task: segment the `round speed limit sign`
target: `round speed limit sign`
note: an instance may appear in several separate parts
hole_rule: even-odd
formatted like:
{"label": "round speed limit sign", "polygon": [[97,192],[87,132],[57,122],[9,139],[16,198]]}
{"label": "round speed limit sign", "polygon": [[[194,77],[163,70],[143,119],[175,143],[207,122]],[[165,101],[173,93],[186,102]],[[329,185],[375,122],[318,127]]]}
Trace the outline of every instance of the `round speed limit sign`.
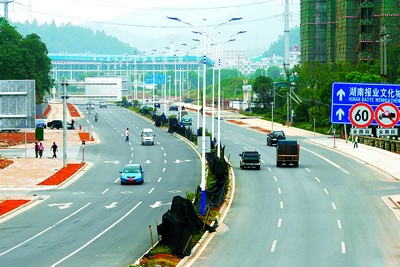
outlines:
{"label": "round speed limit sign", "polygon": [[355,127],[364,128],[370,125],[374,119],[374,114],[375,114],[373,109],[369,104],[361,102],[354,105],[350,108],[349,113],[349,119],[351,122]]}

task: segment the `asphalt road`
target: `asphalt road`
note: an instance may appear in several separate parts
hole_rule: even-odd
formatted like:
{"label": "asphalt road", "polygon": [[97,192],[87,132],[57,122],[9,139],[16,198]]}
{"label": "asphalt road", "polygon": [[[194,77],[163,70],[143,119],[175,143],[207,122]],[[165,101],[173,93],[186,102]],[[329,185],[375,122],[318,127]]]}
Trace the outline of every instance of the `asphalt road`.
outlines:
{"label": "asphalt road", "polygon": [[[185,192],[193,192],[200,181],[200,163],[197,153],[180,139],[156,127],[151,123],[122,108],[110,105],[106,108],[96,110],[99,115],[99,122],[93,122],[93,130],[101,140],[101,144],[85,146],[85,160],[94,164],[80,178],[66,188],[59,190],[31,192],[44,198],[34,207],[8,220],[0,225],[0,266],[125,266],[136,261],[151,245],[149,225],[152,226],[154,242],[156,239],[156,222],[161,223],[163,215],[170,206],[173,196],[178,195],[185,197]],[[118,170],[130,162],[141,163],[145,171],[145,181],[143,185],[135,185],[121,186],[118,179],[119,175]],[[142,146],[140,140],[140,130],[145,127],[152,127],[156,135],[154,146]],[[130,142],[124,142],[124,131],[128,126],[130,130]],[[87,117],[77,122],[87,128]],[[82,150],[77,154],[78,159],[82,156]],[[83,105],[80,110],[85,110]]]}
{"label": "asphalt road", "polygon": [[[301,145],[300,168],[277,168],[275,160],[275,148],[266,145],[266,135],[227,123],[222,123],[222,145],[226,145],[226,154],[231,160],[236,178],[235,196],[229,212],[206,248],[195,261],[191,261],[186,265],[197,266],[399,266],[398,250],[400,225],[393,213],[382,200],[382,196],[389,195],[399,191],[400,186],[397,182],[356,160],[346,157],[331,150],[310,144],[301,136],[290,136],[286,138],[298,140]],[[240,170],[238,153],[246,149],[254,149],[260,152],[262,160],[261,170]]]}

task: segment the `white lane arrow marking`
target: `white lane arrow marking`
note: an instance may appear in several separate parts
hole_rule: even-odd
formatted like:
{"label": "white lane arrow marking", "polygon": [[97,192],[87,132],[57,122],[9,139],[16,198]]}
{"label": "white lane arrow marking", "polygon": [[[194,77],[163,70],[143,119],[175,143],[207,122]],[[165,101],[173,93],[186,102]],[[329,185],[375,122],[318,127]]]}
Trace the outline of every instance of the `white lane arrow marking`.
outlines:
{"label": "white lane arrow marking", "polygon": [[174,194],[182,192],[178,190],[172,190],[170,191],[169,192],[169,193],[173,193]]}
{"label": "white lane arrow marking", "polygon": [[68,208],[73,204],[71,203],[53,203],[55,204],[50,204],[47,206],[52,207],[58,207],[60,209],[64,209]]}
{"label": "white lane arrow marking", "polygon": [[104,207],[107,207],[105,208],[109,209],[117,207],[118,202],[113,202],[109,205]]}
{"label": "white lane arrow marking", "polygon": [[150,160],[147,160],[143,163],[148,164],[152,163],[151,162]]}
{"label": "white lane arrow marking", "polygon": [[161,201],[157,201],[152,205],[150,205],[150,207],[155,208],[159,207],[160,205],[161,207]]}
{"label": "white lane arrow marking", "polygon": [[149,205],[150,207],[155,208],[159,207],[163,205],[171,205],[172,203],[173,202],[167,203],[161,203],[161,201],[156,201],[153,205]]}
{"label": "white lane arrow marking", "polygon": [[345,90],[340,89],[337,93],[337,96],[339,96],[339,101],[342,101],[344,96],[347,94],[343,91]]}
{"label": "white lane arrow marking", "polygon": [[344,112],[340,107],[338,111],[337,109],[336,115],[337,115],[339,120],[342,120],[342,116],[343,117],[345,113]]}

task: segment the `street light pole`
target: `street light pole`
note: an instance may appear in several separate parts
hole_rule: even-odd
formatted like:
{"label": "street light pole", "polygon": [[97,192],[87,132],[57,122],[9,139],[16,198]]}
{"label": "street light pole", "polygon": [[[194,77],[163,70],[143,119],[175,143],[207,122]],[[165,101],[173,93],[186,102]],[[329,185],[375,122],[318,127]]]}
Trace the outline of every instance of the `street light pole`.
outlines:
{"label": "street light pole", "polygon": [[202,122],[202,160],[201,181],[201,185],[200,185],[202,193],[201,194],[201,214],[205,215],[206,197],[205,191],[206,183],[206,156],[205,158],[206,150],[206,118],[206,82],[206,65],[207,61],[206,54],[206,40],[205,36],[206,28],[206,19],[204,19],[203,28],[203,98],[202,107],[203,111]]}
{"label": "street light pole", "polygon": [[153,87],[152,97],[153,107],[153,115],[155,112],[155,98],[156,100],[155,93],[156,82],[155,73],[156,61],[156,57],[155,55],[156,49],[153,49],[153,79],[152,77]]}
{"label": "street light pole", "polygon": [[142,63],[144,67],[143,70],[143,74],[142,91],[142,105],[146,104],[145,103],[144,98],[145,92],[144,90],[146,82],[146,55],[145,53],[147,52],[143,52],[144,56],[142,58]]}
{"label": "street light pole", "polygon": [[137,85],[138,87],[137,80],[137,61],[136,63],[137,57],[137,51],[135,51],[134,56],[134,99],[137,100],[137,88],[138,90]]}
{"label": "street light pole", "polygon": [[66,89],[67,85],[67,81],[64,79],[62,79],[61,82],[63,90],[63,167],[66,167],[67,165],[67,121],[67,93]]}
{"label": "street light pole", "polygon": [[[194,41],[199,42],[199,45],[197,51],[197,61],[198,65],[197,82],[197,103],[199,107],[200,99],[200,53],[201,41],[198,39],[191,39]],[[199,135],[200,125],[200,109],[198,109],[197,112],[197,128],[196,135]]]}
{"label": "street light pole", "polygon": [[217,125],[217,157],[219,158],[221,157],[220,153],[221,147],[221,122],[220,124],[221,116],[221,48],[220,31],[218,34],[218,81],[218,107],[217,120],[218,118]]}
{"label": "street light pole", "polygon": [[174,76],[174,97],[176,100],[177,90],[177,83],[176,85],[177,81],[177,64],[176,66],[177,62],[176,64],[177,58],[175,52],[174,54],[174,63],[175,67]]}
{"label": "street light pole", "polygon": [[214,135],[215,137],[214,130],[215,126],[214,128],[215,122],[214,124],[215,113],[214,108],[215,108],[214,104],[215,98],[214,99],[215,89],[215,69],[213,65],[212,70],[212,94],[211,98],[212,104],[211,102],[212,116],[212,125],[211,129],[212,135],[212,142],[214,142]]}
{"label": "street light pole", "polygon": [[166,55],[164,51],[164,56],[165,56],[164,61],[164,115],[168,114],[166,112],[167,100],[166,102],[167,98],[167,76],[166,63],[167,57],[165,55]]}
{"label": "street light pole", "polygon": [[[206,197],[205,191],[206,181],[206,160],[205,156],[206,150],[206,122],[205,118],[206,106],[206,65],[207,61],[206,52],[206,19],[203,19],[203,31],[201,32],[197,31],[196,33],[202,34],[203,38],[203,94],[203,98],[202,107],[203,111],[202,122],[202,156],[201,185],[200,183],[201,191],[201,214],[205,215]],[[218,27],[224,24],[232,21],[236,21],[242,19],[241,17],[239,18],[233,18],[225,22],[219,24],[214,27],[210,32],[210,33]],[[178,18],[174,17],[166,17],[169,19],[177,21],[183,23],[192,27],[196,29],[192,24],[183,21]]]}
{"label": "street light pole", "polygon": [[[221,43],[220,32],[218,34],[218,100],[217,127],[217,154],[218,158],[220,158],[221,142],[221,59],[222,53],[223,43]],[[239,32],[233,35],[229,36],[227,41],[226,42],[234,41],[236,39],[228,39],[236,35],[241,34],[247,32],[245,31],[239,31]]]}

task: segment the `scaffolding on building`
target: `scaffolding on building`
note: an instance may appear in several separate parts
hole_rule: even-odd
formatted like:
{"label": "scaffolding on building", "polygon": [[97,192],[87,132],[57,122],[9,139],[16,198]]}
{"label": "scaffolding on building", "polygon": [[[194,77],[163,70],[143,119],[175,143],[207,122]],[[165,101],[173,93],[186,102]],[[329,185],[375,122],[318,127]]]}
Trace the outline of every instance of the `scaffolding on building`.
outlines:
{"label": "scaffolding on building", "polygon": [[302,62],[312,61],[323,62],[350,62],[355,63],[360,60],[366,61],[379,60],[382,48],[382,33],[381,29],[384,25],[386,29],[384,36],[390,35],[390,41],[394,44],[398,44],[400,39],[400,5],[398,1],[390,0],[382,0],[378,1],[368,0],[354,0],[350,1],[346,0],[327,1],[317,0],[301,0],[301,54]]}

